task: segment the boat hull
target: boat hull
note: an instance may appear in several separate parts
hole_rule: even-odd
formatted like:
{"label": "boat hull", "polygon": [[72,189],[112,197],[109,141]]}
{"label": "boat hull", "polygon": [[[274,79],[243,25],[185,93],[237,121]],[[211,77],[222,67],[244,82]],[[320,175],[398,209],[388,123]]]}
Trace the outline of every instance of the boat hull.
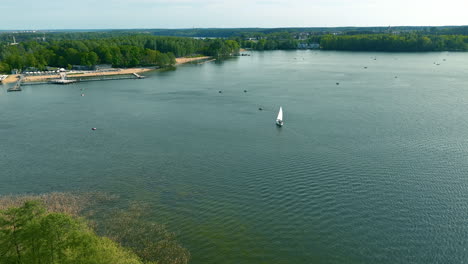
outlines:
{"label": "boat hull", "polygon": [[280,120],[276,120],[276,125],[280,127],[282,127],[284,123],[284,122]]}

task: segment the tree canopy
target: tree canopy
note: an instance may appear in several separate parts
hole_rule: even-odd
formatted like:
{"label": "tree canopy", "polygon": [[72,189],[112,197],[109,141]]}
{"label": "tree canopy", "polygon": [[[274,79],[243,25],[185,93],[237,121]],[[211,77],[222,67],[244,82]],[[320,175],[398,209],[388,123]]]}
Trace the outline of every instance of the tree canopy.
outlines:
{"label": "tree canopy", "polygon": [[322,49],[331,50],[342,50],[365,51],[448,51],[464,51],[468,50],[468,36],[454,35],[429,35],[412,33],[410,34],[384,34],[362,35],[327,35],[322,37],[320,41],[320,45]]}
{"label": "tree canopy", "polygon": [[110,64],[115,67],[156,66],[163,67],[173,65],[176,57],[189,56],[199,54],[214,56],[226,56],[238,52],[239,44],[232,40],[210,39],[199,39],[176,37],[161,37],[144,35],[127,36],[74,40],[65,39],[46,41],[32,39],[22,42],[17,45],[10,45],[6,44],[0,45],[0,72],[7,72],[13,69],[25,69],[29,67],[33,67],[39,70],[45,70],[46,66],[59,67],[66,67],[74,65],[92,66],[98,64]]}

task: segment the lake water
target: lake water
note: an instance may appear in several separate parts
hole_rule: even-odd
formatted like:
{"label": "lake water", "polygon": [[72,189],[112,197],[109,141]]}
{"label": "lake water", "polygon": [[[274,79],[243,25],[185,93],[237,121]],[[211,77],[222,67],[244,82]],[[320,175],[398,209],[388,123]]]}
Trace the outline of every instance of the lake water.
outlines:
{"label": "lake water", "polygon": [[[6,85],[0,86],[0,194],[98,190],[118,194],[126,201],[143,201],[151,204],[156,218],[178,233],[180,241],[190,250],[194,263],[466,263],[468,255],[468,53],[366,53],[307,51],[252,52],[250,57],[239,57],[221,62],[180,66],[174,71],[147,73],[147,79],[84,83],[65,86],[44,85],[28,86],[21,93],[6,93]],[[278,129],[274,123],[280,105],[284,110],[285,126]]]}

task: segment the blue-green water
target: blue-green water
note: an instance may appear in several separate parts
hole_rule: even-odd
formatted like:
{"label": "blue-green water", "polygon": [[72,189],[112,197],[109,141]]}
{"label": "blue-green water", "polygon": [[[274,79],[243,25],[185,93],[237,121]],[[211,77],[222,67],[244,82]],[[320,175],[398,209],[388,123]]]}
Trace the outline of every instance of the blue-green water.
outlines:
{"label": "blue-green water", "polygon": [[[240,57],[217,63],[180,66],[176,71],[148,73],[148,79],[85,83],[66,86],[27,86],[21,93],[6,93],[6,86],[0,86],[0,194],[98,190],[118,194],[126,201],[143,201],[153,205],[155,217],[179,234],[180,241],[192,252],[192,263],[464,263],[468,257],[468,53],[361,53],[302,51],[276,52],[254,52],[251,57]],[[279,106],[284,106],[285,126],[278,129],[274,123]]]}

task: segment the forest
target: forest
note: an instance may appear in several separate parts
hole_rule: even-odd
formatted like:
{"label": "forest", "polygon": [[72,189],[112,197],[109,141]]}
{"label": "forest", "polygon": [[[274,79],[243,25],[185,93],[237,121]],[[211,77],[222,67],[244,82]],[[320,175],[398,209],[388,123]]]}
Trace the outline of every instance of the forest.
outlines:
{"label": "forest", "polygon": [[468,36],[458,35],[428,35],[411,33],[409,34],[384,34],[362,35],[338,35],[340,36],[329,35],[321,37],[320,42],[321,48],[325,50],[338,50],[361,51],[379,51],[402,52],[413,52],[436,51],[468,51]]}
{"label": "forest", "polygon": [[207,39],[200,39],[176,37],[166,37],[146,35],[134,35],[109,37],[105,34],[97,34],[94,38],[45,40],[39,37],[30,38],[15,45],[8,44],[5,40],[0,45],[0,72],[10,72],[14,69],[21,70],[32,67],[39,70],[45,70],[47,66],[56,67],[70,68],[74,65],[91,66],[99,64],[109,64],[115,67],[153,66],[166,67],[174,64],[176,57],[204,55],[221,57],[238,53],[240,46],[235,40]]}
{"label": "forest", "polygon": [[254,50],[274,50],[297,49],[299,43],[309,44],[314,43],[320,44],[320,49],[327,50],[369,51],[408,52],[441,51],[468,51],[468,36],[462,35],[439,35],[416,33],[409,33],[395,34],[391,33],[381,34],[357,34],[351,31],[346,34],[308,35],[298,35],[285,32],[281,33],[275,33],[264,35],[253,34],[246,38],[236,38],[243,48],[250,48]]}

